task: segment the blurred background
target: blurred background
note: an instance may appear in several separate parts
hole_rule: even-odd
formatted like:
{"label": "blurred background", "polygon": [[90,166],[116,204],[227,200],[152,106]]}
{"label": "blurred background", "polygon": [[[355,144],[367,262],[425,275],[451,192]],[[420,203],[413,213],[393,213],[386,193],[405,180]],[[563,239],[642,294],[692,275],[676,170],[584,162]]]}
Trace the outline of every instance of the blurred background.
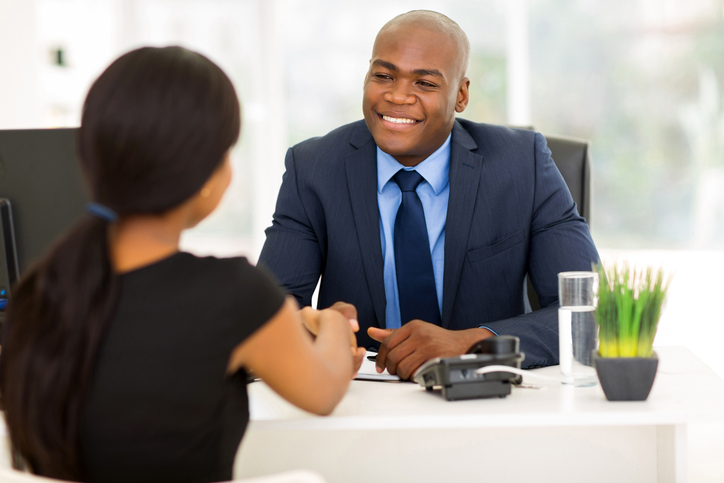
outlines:
{"label": "blurred background", "polygon": [[[593,187],[592,233],[605,263],[624,260],[664,267],[675,275],[660,327],[657,345],[686,345],[723,377],[724,363],[720,355],[724,319],[718,302],[724,292],[724,181],[724,0],[541,0],[413,1],[367,0],[360,2],[321,0],[0,0],[0,129],[78,126],[84,94],[95,77],[119,54],[142,45],[181,45],[203,53],[222,66],[237,86],[244,110],[242,137],[233,154],[235,175],[232,187],[218,212],[183,238],[184,248],[202,254],[258,256],[271,217],[283,170],[284,153],[290,145],[361,118],[362,85],[375,35],[388,19],[412,9],[433,9],[448,15],[466,31],[472,44],[470,104],[462,116],[475,121],[532,127],[545,134],[559,134],[589,139],[592,143]],[[711,463],[698,467],[694,481],[724,477]]]}
{"label": "blurred background", "polygon": [[[724,319],[716,303],[724,287],[724,163],[724,0],[558,0],[410,1],[368,0],[359,4],[329,0],[0,0],[0,129],[78,126],[85,93],[98,74],[118,55],[142,45],[181,45],[203,53],[222,66],[236,84],[244,109],[242,137],[233,154],[235,173],[232,187],[217,213],[183,237],[184,248],[202,254],[258,256],[270,221],[283,170],[284,153],[289,146],[361,118],[361,92],[374,37],[383,24],[396,15],[417,8],[437,10],[458,21],[472,42],[470,104],[462,116],[475,121],[533,127],[538,131],[590,139],[592,144],[593,174],[592,233],[605,262],[626,259],[662,266],[676,274],[657,343],[688,345],[724,377],[724,363],[715,349],[724,334]],[[696,330],[703,324],[718,335],[701,342]]]}
{"label": "blurred background", "polygon": [[283,166],[284,151],[290,145],[361,118],[361,87],[375,34],[392,16],[416,8],[436,9],[457,21],[472,41],[470,106],[461,116],[478,121],[514,125],[530,125],[545,134],[561,134],[591,139],[594,164],[594,199],[591,226],[598,246],[611,249],[724,250],[724,112],[721,96],[724,74],[724,0],[555,0],[407,1],[368,0],[359,5],[329,0],[0,0],[1,128],[78,126],[83,99],[92,80],[118,55],[137,46],[178,44],[202,52],[221,65],[235,82],[244,106],[243,138],[235,153],[236,187],[218,215],[188,237],[214,238],[201,244],[211,250],[241,251],[254,258],[263,242],[263,228],[268,226]]}
{"label": "blurred background", "polygon": [[[724,268],[724,107],[721,96],[724,79],[724,0],[556,0],[410,1],[368,0],[359,4],[325,0],[0,0],[0,129],[78,126],[85,93],[94,79],[117,56],[138,46],[179,44],[205,54],[224,68],[237,86],[245,113],[241,141],[234,151],[235,178],[221,208],[203,224],[186,234],[183,245],[194,252],[258,257],[271,217],[283,170],[284,153],[289,146],[361,118],[362,84],[374,38],[381,26],[395,15],[417,8],[435,9],[458,21],[472,42],[470,104],[462,116],[475,121],[532,127],[544,133],[591,139],[593,164],[592,233],[605,261],[630,258],[664,266],[677,274],[658,343],[673,343],[691,333],[694,319],[702,319],[724,336],[724,318],[713,305],[724,287],[720,274]],[[724,376],[724,367],[713,352],[708,360]],[[674,310],[676,327],[668,322]]]}

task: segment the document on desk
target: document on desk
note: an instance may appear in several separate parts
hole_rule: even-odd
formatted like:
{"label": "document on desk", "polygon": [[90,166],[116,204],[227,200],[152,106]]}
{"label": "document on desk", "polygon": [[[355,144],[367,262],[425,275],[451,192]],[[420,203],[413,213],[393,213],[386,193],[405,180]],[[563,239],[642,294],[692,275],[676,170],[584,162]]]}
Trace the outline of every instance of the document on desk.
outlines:
{"label": "document on desk", "polygon": [[399,382],[400,380],[399,376],[389,374],[386,369],[383,373],[377,373],[374,360],[369,360],[378,354],[375,352],[366,351],[365,357],[356,377],[355,380],[374,381],[381,381],[386,382],[395,381]]}

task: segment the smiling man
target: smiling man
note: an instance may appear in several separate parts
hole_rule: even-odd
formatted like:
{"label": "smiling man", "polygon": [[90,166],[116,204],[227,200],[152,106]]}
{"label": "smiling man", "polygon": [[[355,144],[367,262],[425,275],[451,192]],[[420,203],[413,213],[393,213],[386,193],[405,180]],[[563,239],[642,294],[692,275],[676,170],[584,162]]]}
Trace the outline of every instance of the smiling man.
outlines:
{"label": "smiling man", "polygon": [[[429,358],[460,355],[476,341],[497,334],[519,336],[526,367],[558,364],[557,272],[588,269],[599,258],[585,221],[578,213],[567,188],[551,157],[542,134],[471,122],[455,116],[467,108],[470,81],[466,76],[470,48],[468,38],[456,23],[435,11],[413,11],[394,18],[383,27],[376,38],[364,84],[363,107],[364,119],[294,146],[287,152],[285,173],[274,216],[260,259],[302,305],[308,305],[321,275],[318,306],[327,307],[340,300],[356,306],[360,325],[358,344],[379,349],[377,365],[406,379]],[[525,314],[525,273],[529,274],[543,309]]]}

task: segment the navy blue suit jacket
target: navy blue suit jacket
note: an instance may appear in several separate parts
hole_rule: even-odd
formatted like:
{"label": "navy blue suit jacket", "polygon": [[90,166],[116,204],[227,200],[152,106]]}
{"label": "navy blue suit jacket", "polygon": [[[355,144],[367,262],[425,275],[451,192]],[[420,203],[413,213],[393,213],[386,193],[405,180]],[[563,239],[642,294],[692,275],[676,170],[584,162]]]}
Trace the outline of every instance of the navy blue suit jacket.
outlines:
{"label": "navy blue suit jacket", "polygon": [[[500,334],[519,336],[525,357],[524,367],[558,364],[557,275],[561,271],[590,270],[598,255],[585,220],[580,216],[541,134],[457,119],[451,135],[450,192],[445,234],[442,325],[446,329],[464,329],[486,325]],[[310,305],[312,295],[321,274],[318,307],[327,307],[339,300],[351,303],[357,307],[360,326],[358,345],[371,348],[379,345],[366,334],[367,326],[385,327],[385,297],[377,196],[376,143],[363,120],[341,127],[322,137],[310,139],[287,150],[286,168],[272,224],[266,231],[267,238],[258,263],[267,267],[302,305]],[[543,309],[525,315],[524,284],[528,272]]]}

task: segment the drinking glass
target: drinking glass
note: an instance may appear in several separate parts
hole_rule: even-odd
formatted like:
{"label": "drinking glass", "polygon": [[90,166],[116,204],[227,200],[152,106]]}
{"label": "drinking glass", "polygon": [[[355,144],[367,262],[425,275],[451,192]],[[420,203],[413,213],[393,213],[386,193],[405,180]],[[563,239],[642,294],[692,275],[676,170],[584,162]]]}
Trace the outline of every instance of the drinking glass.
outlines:
{"label": "drinking glass", "polygon": [[598,279],[598,274],[594,272],[562,272],[558,274],[560,307],[558,312],[559,326],[559,347],[560,369],[564,384],[568,384],[578,387],[596,385],[597,378],[592,359],[592,351],[598,348],[598,329],[595,318],[595,312],[597,303]]}

